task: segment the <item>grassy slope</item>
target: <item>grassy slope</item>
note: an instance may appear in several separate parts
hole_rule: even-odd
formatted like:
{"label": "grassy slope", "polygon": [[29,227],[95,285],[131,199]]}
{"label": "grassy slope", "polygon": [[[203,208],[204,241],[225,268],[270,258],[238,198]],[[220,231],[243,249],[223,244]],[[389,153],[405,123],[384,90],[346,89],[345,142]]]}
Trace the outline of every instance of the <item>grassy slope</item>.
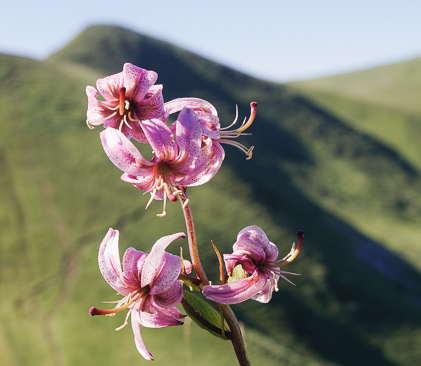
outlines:
{"label": "grassy slope", "polygon": [[[301,93],[315,102],[319,107],[323,108],[339,118],[350,127],[380,142],[395,152],[400,159],[410,165],[418,176],[421,171],[421,150],[419,146],[421,135],[421,110],[417,99],[420,93],[421,69],[421,59],[415,59],[398,64],[388,65],[364,71],[290,84]],[[390,248],[397,252],[401,252],[403,257],[417,267],[421,268],[421,249],[418,238],[421,234],[420,226],[416,218],[419,214],[417,201],[418,189],[413,190],[414,186],[418,184],[418,178],[410,182],[410,187],[406,184],[397,185],[394,192],[389,192],[387,196],[400,194],[401,198],[396,201],[394,212],[409,213],[401,215],[391,215],[390,209],[385,213],[377,214],[374,219],[368,220],[364,217],[347,212],[347,220],[362,231],[384,243]],[[387,179],[395,179],[391,174]],[[340,207],[334,211],[339,213]],[[324,200],[319,196],[319,202]]]}
{"label": "grassy slope", "polygon": [[[400,184],[413,176],[413,171],[382,145],[362,136],[304,100],[292,97],[285,88],[258,81],[188,54],[183,51],[121,29],[96,27],[91,29],[45,63],[2,55],[0,85],[13,87],[0,89],[3,133],[0,138],[2,181],[0,194],[4,205],[0,211],[2,227],[7,227],[1,240],[0,275],[0,291],[9,295],[0,299],[3,311],[0,315],[0,350],[10,365],[41,365],[112,364],[116,362],[143,362],[134,349],[130,328],[116,334],[112,329],[122,324],[122,316],[113,318],[88,318],[87,309],[103,300],[112,300],[112,293],[99,274],[96,263],[98,245],[109,226],[122,232],[122,249],[132,245],[147,251],[158,237],[184,230],[177,204],[171,204],[166,218],[158,219],[153,214],[161,208],[156,202],[145,213],[146,198],[133,188],[119,181],[119,173],[105,157],[98,140],[98,130],[90,131],[84,126],[85,100],[83,88],[100,74],[117,71],[126,60],[158,71],[167,98],[190,95],[205,97],[216,104],[224,120],[230,119],[233,105],[239,103],[241,115],[247,114],[247,100],[256,99],[259,103],[259,118],[249,138],[256,147],[256,155],[247,163],[239,152],[227,147],[227,159],[219,174],[208,185],[190,190],[204,262],[209,269],[217,263],[208,242],[212,239],[222,251],[228,251],[238,231],[248,224],[259,224],[283,251],[287,251],[297,228],[306,231],[306,247],[300,259],[288,269],[304,274],[295,280],[297,287],[284,284],[268,305],[249,302],[235,307],[238,315],[246,324],[246,336],[253,364],[324,365],[412,365],[420,356],[418,348],[420,318],[414,303],[420,299],[415,284],[420,281],[418,273],[312,202],[308,187],[322,189],[331,175],[349,178],[356,174],[369,181],[371,186],[382,185],[382,176],[370,176],[371,166],[384,159]],[[161,365],[190,363],[192,353],[203,352],[203,364],[214,364],[222,357],[222,364],[234,364],[230,345],[212,338],[192,325],[189,337],[189,327],[144,331],[145,341]],[[389,202],[378,202],[377,188],[368,189],[364,198],[374,196],[367,206],[374,212],[383,210]],[[340,187],[327,187],[349,206],[355,198]],[[392,273],[385,272],[381,264],[375,269],[368,248],[386,265],[394,264]],[[371,154],[363,163],[355,155],[359,149],[369,149]],[[187,246],[181,241],[170,248],[176,252],[179,245]],[[96,68],[94,72],[73,62]],[[172,352],[159,352],[164,345]],[[300,186],[300,176],[309,179]],[[326,132],[336,133],[333,140]],[[184,337],[191,340],[185,346]]]}

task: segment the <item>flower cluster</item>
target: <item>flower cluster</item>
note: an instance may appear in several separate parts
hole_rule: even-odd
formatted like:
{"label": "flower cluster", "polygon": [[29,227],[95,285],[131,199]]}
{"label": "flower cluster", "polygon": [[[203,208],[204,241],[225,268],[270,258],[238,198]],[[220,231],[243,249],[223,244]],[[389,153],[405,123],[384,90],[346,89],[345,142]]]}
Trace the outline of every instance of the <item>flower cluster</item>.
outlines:
{"label": "flower cluster", "polygon": [[[158,328],[183,324],[181,320],[185,316],[175,307],[181,302],[187,313],[207,329],[225,339],[231,339],[241,365],[249,365],[237,320],[228,305],[251,299],[266,303],[270,300],[280,278],[290,281],[283,275],[292,273],[279,270],[294,259],[302,248],[304,235],[301,231],[297,232],[298,242],[284,258],[278,260],[278,249],[267,237],[263,230],[256,226],[249,226],[240,231],[233,246],[233,253],[220,256],[221,285],[214,285],[208,281],[200,262],[197,241],[186,188],[201,185],[211,180],[221,166],[226,153],[220,144],[230,144],[242,150],[250,160],[253,150],[233,140],[243,134],[255,119],[257,103],[252,101],[250,117],[243,122],[239,128],[229,130],[237,120],[238,114],[231,126],[221,128],[216,108],[207,101],[197,98],[180,98],[164,103],[161,85],[154,85],[158,74],[126,63],[122,72],[97,80],[97,89],[90,86],[86,88],[88,99],[87,124],[90,128],[102,124],[105,128],[99,135],[106,155],[123,173],[120,179],[151,195],[147,207],[154,199],[163,201],[163,212],[156,216],[166,216],[166,201],[181,201],[187,228],[191,263],[165,251],[169,244],[179,238],[185,238],[184,232],[162,237],[153,245],[149,254],[129,247],[125,252],[121,263],[119,252],[119,232],[110,228],[100,245],[98,259],[100,271],[106,282],[123,297],[112,309],[90,308],[90,315],[105,315],[112,316],[123,310],[128,310],[126,318],[119,330],[126,326],[130,315],[137,350],[146,360],[153,360],[141,337],[141,327]],[[202,291],[204,296],[218,305],[221,315],[229,326],[229,330],[219,328],[202,314],[212,313],[213,309],[202,312],[196,310],[183,295],[183,283]],[[135,144],[141,144],[152,150],[152,158],[148,161]],[[175,114],[175,121],[171,123],[169,117]],[[194,267],[196,276],[190,275]],[[103,100],[97,99],[101,93]]]}
{"label": "flower cluster", "polygon": [[[225,155],[221,143],[234,145],[251,157],[252,148],[248,149],[232,139],[241,135],[253,122],[256,111],[257,103],[251,103],[251,116],[240,128],[230,131],[221,129],[217,112],[213,105],[206,101],[198,98],[180,98],[164,103],[162,92],[162,85],[154,85],[157,78],[157,74],[126,63],[122,72],[97,80],[97,87],[105,101],[97,99],[99,93],[91,85],[86,88],[88,99],[87,123],[90,128],[102,124],[106,129],[101,134],[101,139],[105,152],[113,163],[124,172],[121,179],[132,184],[136,187],[151,194],[147,207],[153,199],[164,200],[163,212],[158,216],[165,216],[166,199],[175,201],[185,187],[202,185],[210,180],[219,170]],[[148,143],[153,153],[152,160],[146,160],[130,139],[132,138],[141,143]],[[167,126],[169,116],[179,112],[176,121]]]}

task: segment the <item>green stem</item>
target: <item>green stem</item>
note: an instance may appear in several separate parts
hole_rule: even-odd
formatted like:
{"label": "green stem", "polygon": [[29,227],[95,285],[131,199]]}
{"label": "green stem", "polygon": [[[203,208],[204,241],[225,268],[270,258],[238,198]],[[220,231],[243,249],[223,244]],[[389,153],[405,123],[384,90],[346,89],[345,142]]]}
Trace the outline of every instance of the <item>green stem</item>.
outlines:
{"label": "green stem", "polygon": [[[201,287],[209,284],[208,280],[200,261],[194,224],[192,213],[186,191],[184,188],[183,193],[179,196],[185,219],[190,253],[192,264],[197,276],[201,282]],[[222,313],[229,327],[231,334],[230,338],[240,366],[250,366],[250,362],[248,359],[242,334],[238,322],[232,309],[226,304],[217,304]]]}

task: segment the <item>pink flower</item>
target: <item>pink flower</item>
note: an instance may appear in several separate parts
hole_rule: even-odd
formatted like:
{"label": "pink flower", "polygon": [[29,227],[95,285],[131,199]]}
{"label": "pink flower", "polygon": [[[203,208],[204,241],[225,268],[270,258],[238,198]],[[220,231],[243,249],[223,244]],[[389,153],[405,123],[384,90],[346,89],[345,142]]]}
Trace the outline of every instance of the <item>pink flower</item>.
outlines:
{"label": "pink flower", "polygon": [[163,237],[155,243],[149,255],[129,247],[125,252],[123,258],[123,269],[121,267],[118,244],[119,232],[110,228],[100,246],[98,260],[101,273],[108,284],[119,293],[124,296],[113,309],[98,309],[91,306],[90,315],[107,315],[112,316],[128,307],[129,310],[124,324],[115,330],[120,330],[128,324],[127,320],[130,314],[136,347],[140,354],[147,360],[153,360],[152,356],[145,346],[141,336],[141,326],[152,328],[158,328],[183,324],[179,319],[185,317],[176,307],[183,297],[182,284],[177,279],[182,269],[182,258],[165,252],[166,247],[174,240],[181,237],[185,237],[184,233],[179,233]]}
{"label": "pink flower", "polygon": [[186,107],[194,110],[202,129],[202,135],[213,140],[214,143],[223,143],[235,146],[241,150],[247,155],[247,159],[251,159],[253,147],[247,148],[239,142],[231,140],[245,134],[243,132],[251,125],[255,118],[257,107],[257,103],[253,102],[250,104],[251,112],[249,119],[243,121],[242,125],[237,129],[228,131],[227,129],[233,126],[236,122],[238,118],[238,109],[237,111],[237,115],[234,121],[230,126],[223,128],[220,127],[219,119],[215,107],[210,103],[204,100],[197,98],[178,98],[164,104],[167,115],[175,113]]}
{"label": "pink flower", "polygon": [[170,127],[158,120],[145,121],[143,125],[146,138],[152,148],[154,155],[150,161],[146,160],[132,142],[127,139],[120,131],[108,128],[100,134],[101,139],[105,152],[113,163],[124,172],[121,179],[132,184],[143,191],[152,193],[148,205],[153,199],[164,200],[163,213],[157,216],[164,216],[166,197],[175,202],[177,195],[181,194],[183,187],[200,185],[209,181],[219,169],[224,158],[224,152],[220,145],[215,143],[209,138],[202,138],[200,125],[194,111],[188,108],[183,108],[174,124]]}
{"label": "pink flower", "polygon": [[298,241],[298,245],[293,244],[292,248],[289,254],[282,259],[276,260],[278,253],[278,249],[275,244],[269,241],[265,233],[260,227],[254,226],[248,226],[239,232],[236,243],[233,246],[233,253],[228,255],[224,254],[224,259],[227,270],[229,276],[232,276],[234,268],[240,264],[245,274],[244,278],[220,285],[212,285],[204,286],[203,291],[204,295],[209,299],[218,303],[233,304],[241,302],[251,298],[260,302],[265,303],[269,302],[272,296],[273,290],[278,290],[277,284],[280,277],[290,282],[283,274],[294,274],[282,271],[278,268],[292,261],[298,254],[303,244],[304,239],[304,235],[302,231],[297,231]]}
{"label": "pink flower", "polygon": [[145,137],[142,128],[143,121],[148,121],[154,119],[166,120],[162,90],[162,85],[153,85],[158,76],[154,71],[148,71],[137,67],[131,64],[125,63],[122,72],[97,80],[97,88],[105,100],[103,101],[96,99],[99,94],[96,89],[91,86],[86,86],[86,93],[88,97],[87,123],[90,128],[93,126],[103,124],[105,128],[110,127],[120,130],[128,138],[132,137],[138,141],[145,142]]}

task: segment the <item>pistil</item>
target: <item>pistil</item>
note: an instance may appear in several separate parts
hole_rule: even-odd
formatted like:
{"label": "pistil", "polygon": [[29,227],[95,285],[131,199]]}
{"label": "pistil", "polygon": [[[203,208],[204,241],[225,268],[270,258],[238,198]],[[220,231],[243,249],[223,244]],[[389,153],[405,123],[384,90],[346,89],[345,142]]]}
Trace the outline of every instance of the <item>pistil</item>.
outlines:
{"label": "pistil", "polygon": [[125,110],[125,100],[126,102],[125,95],[126,89],[125,87],[121,87],[119,93],[119,114],[122,115],[124,114]]}

